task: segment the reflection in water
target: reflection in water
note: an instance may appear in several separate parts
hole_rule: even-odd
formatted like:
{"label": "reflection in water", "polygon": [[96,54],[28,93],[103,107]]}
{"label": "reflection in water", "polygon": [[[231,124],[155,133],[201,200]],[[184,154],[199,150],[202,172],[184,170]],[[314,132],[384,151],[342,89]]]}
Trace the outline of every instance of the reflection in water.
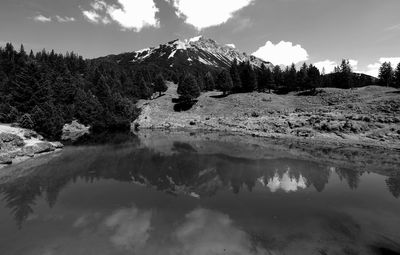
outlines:
{"label": "reflection in water", "polygon": [[144,246],[149,238],[150,224],[152,214],[151,211],[140,211],[137,207],[133,207],[128,209],[120,209],[116,211],[111,215],[105,219],[105,225],[110,228],[114,230],[114,232],[110,239],[112,243],[118,247],[134,252],[137,251]]}
{"label": "reflection in water", "polygon": [[[93,242],[109,243],[122,254],[218,254],[295,254],[299,246],[304,248],[303,254],[314,254],[317,244],[326,243],[335,248],[321,247],[315,254],[327,254],[334,249],[339,254],[351,254],[363,242],[371,242],[371,234],[347,213],[328,211],[327,204],[343,203],[343,208],[351,207],[353,201],[346,203],[345,196],[353,196],[369,206],[373,205],[365,201],[362,193],[358,194],[357,189],[364,184],[381,186],[385,184],[387,189],[397,199],[400,194],[400,174],[394,171],[380,183],[370,179],[370,174],[362,171],[342,168],[321,163],[291,158],[254,159],[249,157],[239,157],[210,151],[203,153],[191,144],[175,141],[166,154],[135,142],[121,143],[67,147],[60,157],[38,167],[32,174],[0,185],[0,191],[6,206],[20,228],[28,219],[32,222],[38,219],[34,212],[43,199],[51,209],[58,206],[57,200],[63,192],[86,183],[96,187],[102,183],[112,183],[112,191],[99,190],[92,194],[95,206],[100,209],[74,216],[70,227]],[[120,193],[120,185],[114,182],[136,187],[143,186],[143,198],[137,200],[142,203],[155,191],[157,203],[139,206],[136,201],[129,198],[132,194]],[[388,231],[380,240],[373,239],[375,247],[380,248],[384,238],[385,245],[392,243],[391,249],[395,250],[400,237],[385,229],[378,228],[374,231]],[[121,199],[126,197],[125,203],[119,204],[112,199],[113,206],[111,210],[102,210],[102,197],[115,191]],[[162,194],[169,194],[162,199],[173,199],[176,207],[154,208],[162,202],[157,200]],[[376,216],[372,211],[357,208],[352,212],[369,221]],[[327,198],[318,202],[312,202],[304,194],[321,194],[313,199]],[[328,233],[305,233],[304,229],[317,229]],[[396,222],[391,213],[382,218]],[[339,200],[332,199],[333,194],[341,196]],[[376,196],[384,196],[380,190]],[[288,253],[280,253],[284,248]],[[100,239],[92,240],[93,236]]]}
{"label": "reflection in water", "polygon": [[[182,143],[174,143],[174,154],[164,155],[147,148],[127,146],[108,148],[104,151],[79,151],[77,156],[74,151],[59,161],[55,160],[51,164],[39,167],[36,174],[18,179],[14,182],[1,185],[0,190],[7,204],[19,226],[33,211],[33,207],[37,198],[43,196],[51,207],[55,205],[59,193],[71,182],[76,182],[79,178],[89,183],[104,179],[112,179],[124,182],[130,182],[154,188],[172,195],[186,194],[195,197],[209,197],[214,195],[220,190],[225,190],[229,189],[236,194],[245,186],[250,192],[258,182],[273,192],[281,190],[287,192],[293,192],[313,186],[317,192],[322,192],[328,183],[332,173],[336,173],[340,180],[346,182],[351,189],[357,189],[360,179],[364,172],[326,166],[313,162],[291,159],[261,159],[257,160],[231,157],[223,155],[210,155],[198,154],[190,145]],[[400,193],[400,174],[393,174],[385,181],[389,190],[397,199]],[[75,162],[70,162],[71,157],[76,158]]]}

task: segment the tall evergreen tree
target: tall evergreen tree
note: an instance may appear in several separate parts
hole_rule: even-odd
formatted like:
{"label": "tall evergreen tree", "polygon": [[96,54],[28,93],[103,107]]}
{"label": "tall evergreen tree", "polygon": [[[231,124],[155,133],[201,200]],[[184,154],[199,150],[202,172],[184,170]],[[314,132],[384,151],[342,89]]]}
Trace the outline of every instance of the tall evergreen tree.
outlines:
{"label": "tall evergreen tree", "polygon": [[321,75],[319,69],[311,64],[310,64],[308,68],[307,76],[308,78],[306,85],[306,89],[313,90],[317,89],[316,88],[321,86]]}
{"label": "tall evergreen tree", "polygon": [[158,74],[155,80],[155,85],[154,90],[159,93],[159,96],[161,96],[163,92],[166,92],[168,88],[166,84],[163,76],[161,75],[163,74]]}
{"label": "tall evergreen tree", "polygon": [[233,91],[238,92],[242,90],[242,84],[239,72],[238,65],[236,58],[235,58],[231,65],[230,69],[230,73],[233,85]]}
{"label": "tall evergreen tree", "polygon": [[223,93],[225,95],[232,90],[233,86],[233,84],[230,73],[227,71],[224,70],[220,72],[217,79],[217,85],[218,87]]}
{"label": "tall evergreen tree", "polygon": [[275,65],[277,66],[274,66],[273,70],[273,74],[274,82],[276,87],[279,88],[283,85],[283,76],[282,71],[279,65]]}
{"label": "tall evergreen tree", "polygon": [[308,77],[308,67],[306,63],[303,63],[303,64],[300,69],[297,73],[297,78],[296,76],[297,82],[296,80],[297,86],[297,90],[307,89]]}
{"label": "tall evergreen tree", "polygon": [[216,85],[215,84],[214,78],[211,72],[207,72],[207,73],[204,78],[205,89],[206,91],[210,91],[214,90]]}
{"label": "tall evergreen tree", "polygon": [[250,92],[254,91],[257,87],[257,77],[255,72],[249,61],[245,62],[243,62],[239,65],[241,82],[242,84],[242,91],[245,92]]}
{"label": "tall evergreen tree", "polygon": [[379,70],[379,76],[378,76],[381,86],[391,86],[393,81],[393,73],[394,75],[393,69],[390,62],[384,62],[381,66]]}
{"label": "tall evergreen tree", "polygon": [[270,94],[272,88],[273,89],[275,87],[273,74],[272,71],[263,64],[261,66],[260,75],[259,73],[258,89],[260,92],[264,92],[267,90],[268,90]]}
{"label": "tall evergreen tree", "polygon": [[196,80],[194,76],[190,74],[186,74],[184,78],[183,77],[182,82],[179,83],[177,92],[180,96],[181,100],[185,102],[190,102],[199,97],[201,92]]}
{"label": "tall evergreen tree", "polygon": [[341,88],[349,89],[353,87],[354,85],[354,80],[351,66],[349,60],[343,59],[340,65],[340,66],[335,69],[336,77],[338,77],[332,81],[336,84],[333,84]]}
{"label": "tall evergreen tree", "polygon": [[399,63],[396,68],[396,69],[394,73],[394,86],[398,88],[400,88],[400,63]]}

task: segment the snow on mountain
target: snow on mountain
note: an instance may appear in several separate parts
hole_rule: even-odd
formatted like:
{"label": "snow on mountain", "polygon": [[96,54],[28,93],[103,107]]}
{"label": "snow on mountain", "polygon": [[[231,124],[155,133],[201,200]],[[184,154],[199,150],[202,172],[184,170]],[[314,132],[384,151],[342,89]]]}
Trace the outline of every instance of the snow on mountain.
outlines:
{"label": "snow on mountain", "polygon": [[143,64],[155,62],[159,65],[167,66],[178,65],[193,65],[197,64],[223,68],[229,67],[235,59],[239,62],[248,61],[254,66],[259,67],[264,63],[267,66],[271,64],[253,56],[249,56],[244,53],[239,52],[232,44],[228,45],[223,45],[219,44],[213,40],[205,38],[201,36],[198,36],[187,40],[176,40],[160,45],[157,47],[149,48],[130,53],[123,54],[116,61],[125,62],[127,57],[131,57],[128,62],[139,64],[143,63]]}

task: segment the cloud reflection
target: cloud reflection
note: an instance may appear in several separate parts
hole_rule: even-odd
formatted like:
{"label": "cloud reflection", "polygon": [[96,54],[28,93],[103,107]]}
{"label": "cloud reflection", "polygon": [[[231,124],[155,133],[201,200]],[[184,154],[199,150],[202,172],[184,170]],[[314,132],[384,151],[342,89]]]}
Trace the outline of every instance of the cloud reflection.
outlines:
{"label": "cloud reflection", "polygon": [[140,210],[134,206],[131,208],[121,209],[116,211],[111,215],[105,219],[104,223],[106,226],[114,231],[110,239],[113,244],[118,247],[127,250],[132,251],[136,251],[145,246],[146,243],[150,236],[150,232],[152,213],[153,212]]}
{"label": "cloud reflection", "polygon": [[186,215],[186,220],[177,229],[175,233],[177,239],[181,245],[178,249],[178,254],[206,255],[211,254],[268,254],[266,250],[254,244],[248,234],[235,226],[229,216],[218,212],[205,209],[196,209]]}

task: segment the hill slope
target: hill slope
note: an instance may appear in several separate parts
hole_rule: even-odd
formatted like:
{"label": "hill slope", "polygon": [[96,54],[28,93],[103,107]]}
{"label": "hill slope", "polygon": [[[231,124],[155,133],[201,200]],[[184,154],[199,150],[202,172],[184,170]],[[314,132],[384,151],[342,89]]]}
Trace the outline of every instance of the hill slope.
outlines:
{"label": "hill slope", "polygon": [[351,90],[345,90],[329,88],[319,90],[316,96],[300,96],[293,93],[286,95],[280,95],[261,93],[234,94],[224,98],[216,98],[221,92],[211,92],[203,93],[196,104],[189,111],[175,113],[173,99],[178,97],[175,84],[169,84],[169,89],[164,96],[151,100],[140,100],[138,105],[142,110],[141,116],[132,124],[140,129],[194,129],[228,131],[267,137],[288,138],[305,138],[313,140],[390,147],[400,149],[400,94],[396,89],[372,86]]}

